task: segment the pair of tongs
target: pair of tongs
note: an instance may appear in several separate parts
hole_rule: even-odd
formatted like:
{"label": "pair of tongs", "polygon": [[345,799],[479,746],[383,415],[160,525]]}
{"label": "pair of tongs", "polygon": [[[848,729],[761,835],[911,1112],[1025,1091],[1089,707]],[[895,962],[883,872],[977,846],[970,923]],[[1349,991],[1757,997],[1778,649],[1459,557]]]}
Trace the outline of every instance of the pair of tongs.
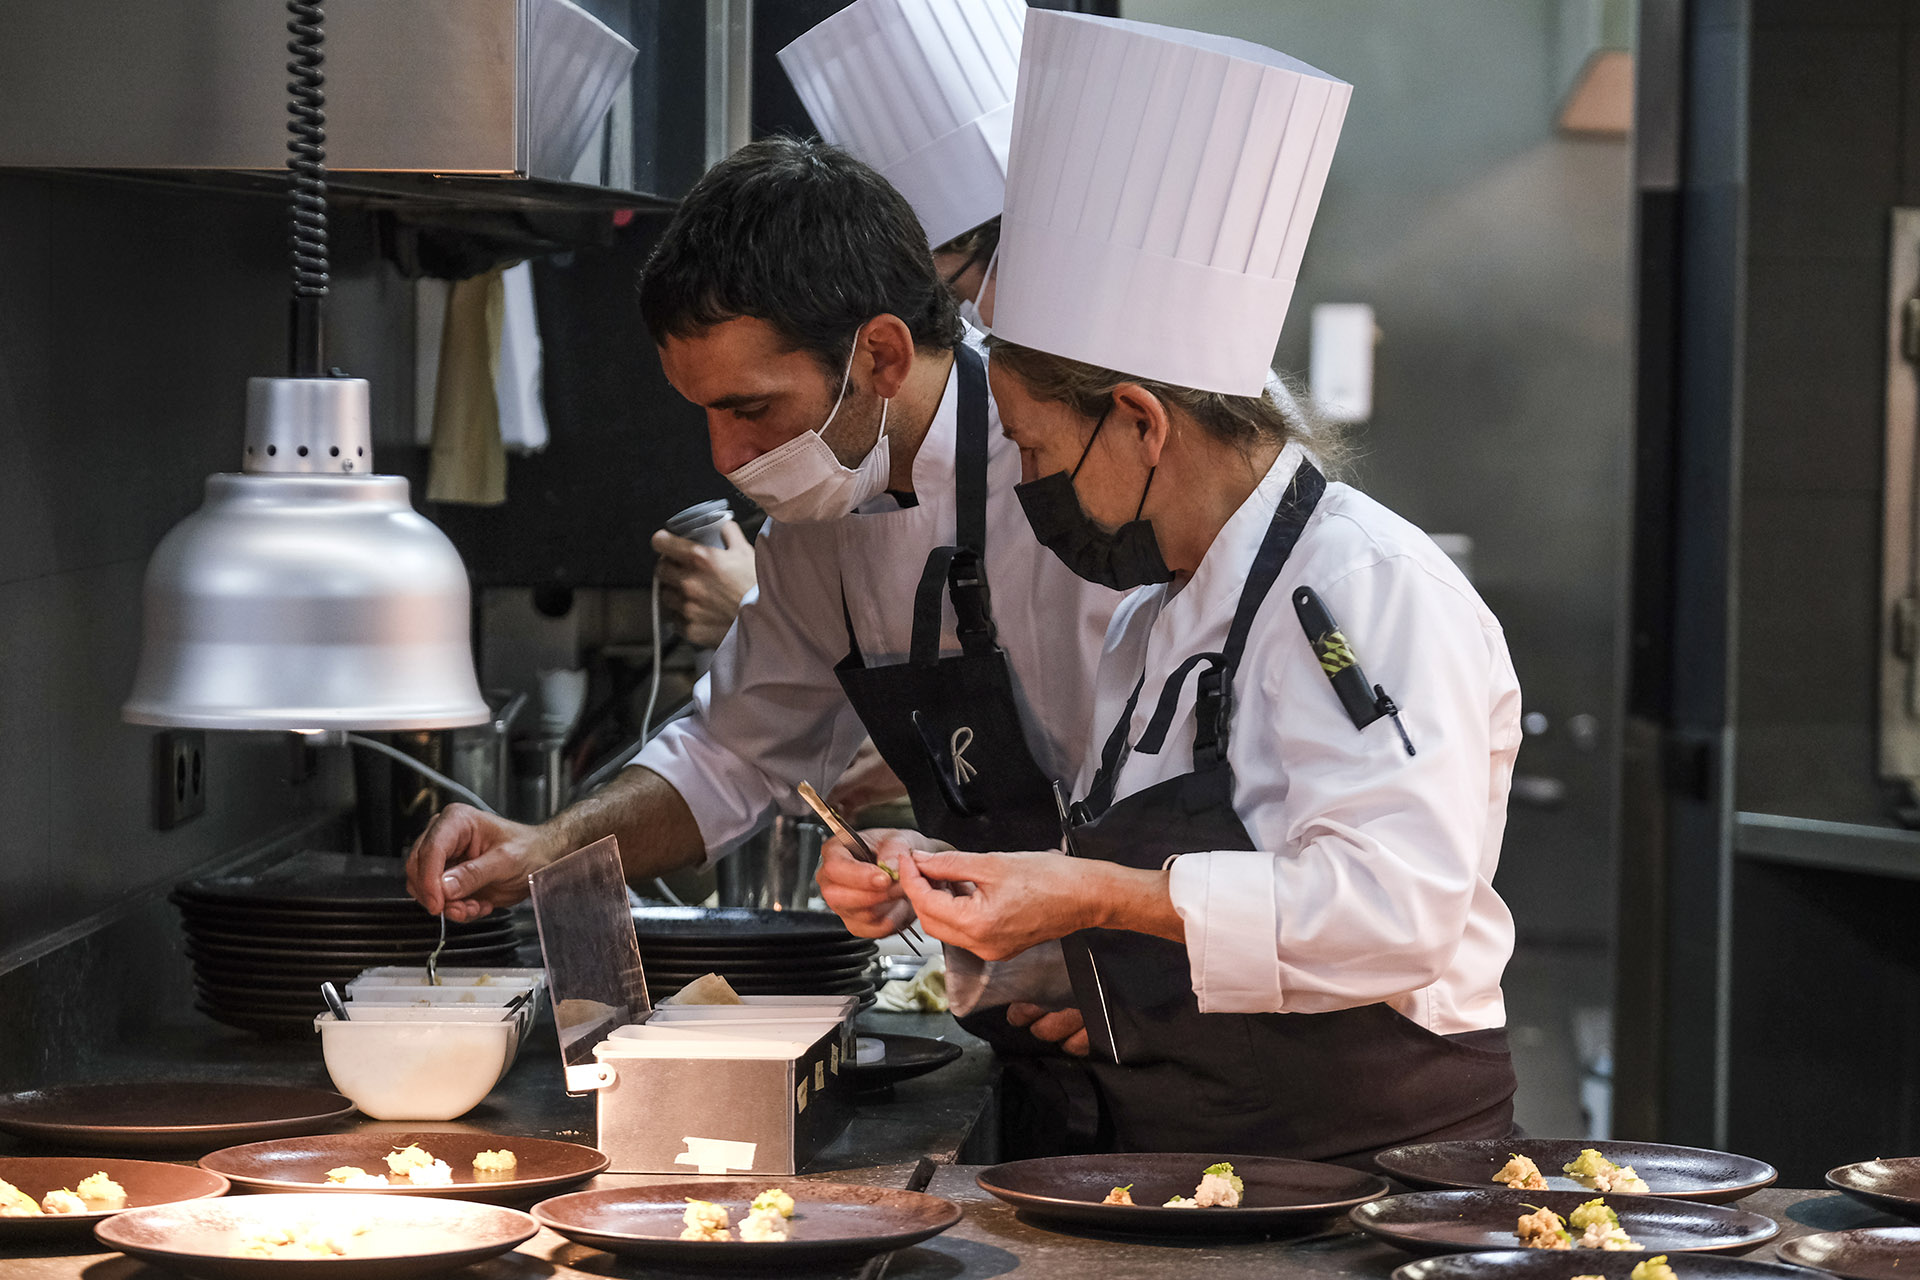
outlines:
{"label": "pair of tongs", "polygon": [[[858,860],[878,867],[894,881],[899,881],[897,872],[879,861],[873,850],[832,805],[827,802],[807,781],[798,783],[797,791],[803,800],[830,829],[834,834],[847,842],[854,857]],[[900,935],[916,956],[922,954],[915,944],[915,938],[924,939],[915,925],[909,925]]]}

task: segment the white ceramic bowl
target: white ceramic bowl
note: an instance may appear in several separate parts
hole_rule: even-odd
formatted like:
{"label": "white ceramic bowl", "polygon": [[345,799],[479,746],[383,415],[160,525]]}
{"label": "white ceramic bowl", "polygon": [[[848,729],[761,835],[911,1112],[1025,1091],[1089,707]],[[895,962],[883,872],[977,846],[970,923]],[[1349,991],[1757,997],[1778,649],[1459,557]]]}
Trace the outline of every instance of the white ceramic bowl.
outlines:
{"label": "white ceramic bowl", "polygon": [[315,1019],[327,1068],[335,1087],[368,1116],[380,1120],[437,1121],[454,1119],[472,1109],[489,1093],[510,1063],[520,1035],[513,1020],[473,1020],[466,1011],[423,1010],[370,1007],[344,1024],[326,1012]]}

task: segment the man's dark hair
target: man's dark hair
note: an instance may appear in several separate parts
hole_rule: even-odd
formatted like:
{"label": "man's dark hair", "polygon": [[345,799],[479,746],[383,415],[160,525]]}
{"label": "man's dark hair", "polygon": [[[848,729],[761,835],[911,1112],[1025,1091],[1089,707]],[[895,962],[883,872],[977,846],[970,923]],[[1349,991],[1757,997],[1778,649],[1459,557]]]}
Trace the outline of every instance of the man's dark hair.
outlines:
{"label": "man's dark hair", "polygon": [[907,201],[876,172],[845,152],[816,140],[777,135],[748,144],[709,170],[686,195],[643,269],[639,294],[643,317],[656,342],[692,336],[712,325],[743,316],[764,320],[796,350],[807,351],[837,377],[857,327],[880,314],[894,314],[907,325],[918,348],[948,351],[959,341],[960,327],[953,299],[938,276],[920,224]]}

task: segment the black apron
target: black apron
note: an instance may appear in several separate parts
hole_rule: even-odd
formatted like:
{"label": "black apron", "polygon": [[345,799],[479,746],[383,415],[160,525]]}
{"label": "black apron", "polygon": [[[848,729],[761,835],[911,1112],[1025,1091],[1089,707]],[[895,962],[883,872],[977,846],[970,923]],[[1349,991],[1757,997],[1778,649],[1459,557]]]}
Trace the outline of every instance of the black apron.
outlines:
{"label": "black apron", "polygon": [[[1069,1100],[1057,1139],[1068,1150],[1215,1151],[1337,1161],[1365,1167],[1378,1151],[1406,1142],[1509,1135],[1515,1082],[1503,1029],[1450,1038],[1430,1032],[1384,1003],[1320,1014],[1201,1014],[1184,944],[1133,932],[1095,929],[1077,932],[1063,941],[1093,1048],[1084,1065],[1083,1089]],[[1128,751],[1127,734],[1141,691],[1138,685],[1107,742],[1088,798],[1075,808],[1074,855],[1156,870],[1176,854],[1208,850],[1251,850],[1256,847],[1232,807],[1234,778],[1227,760],[1233,680],[1256,616],[1327,484],[1312,464],[1302,464],[1270,525],[1244,586],[1223,652],[1194,655],[1171,675],[1135,750],[1154,754],[1162,747],[1185,681],[1199,667],[1193,770],[1113,802],[1115,779]]]}
{"label": "black apron", "polygon": [[[955,451],[956,545],[935,548],[928,557],[914,600],[910,655],[906,663],[867,667],[848,618],[849,654],[834,668],[845,694],[883,758],[906,787],[921,831],[964,850],[1042,850],[1059,845],[1060,823],[1051,780],[1032,758],[1013,691],[1013,677],[1004,651],[998,644],[985,568],[988,426],[986,374],[981,356],[963,344],[955,349],[959,387]],[[953,601],[962,653],[942,657],[940,651],[943,596]]]}
{"label": "black apron", "polygon": [[[1052,781],[1035,761],[1027,743],[1005,652],[998,646],[984,566],[988,462],[988,400],[984,360],[964,343],[955,349],[959,388],[955,450],[956,544],[931,551],[916,591],[908,662],[867,667],[847,617],[849,652],[835,669],[843,690],[883,758],[907,788],[920,830],[965,851],[1052,850],[1061,841],[1061,824]],[[961,1026],[996,1049],[1002,1066],[1000,1099],[1011,1153],[1029,1152],[1017,1136],[1031,1131],[1030,1118],[1057,1114],[1058,1081],[1071,1081],[1074,1065],[1060,1049],[1007,1022],[1003,1005],[958,1018]],[[961,654],[940,655],[943,594],[954,603]]]}

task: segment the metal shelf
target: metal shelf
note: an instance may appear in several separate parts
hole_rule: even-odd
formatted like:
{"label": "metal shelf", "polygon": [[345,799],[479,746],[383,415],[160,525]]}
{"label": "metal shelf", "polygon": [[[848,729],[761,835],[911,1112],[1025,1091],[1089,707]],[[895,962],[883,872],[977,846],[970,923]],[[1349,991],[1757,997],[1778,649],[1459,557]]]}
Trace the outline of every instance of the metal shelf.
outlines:
{"label": "metal shelf", "polygon": [[1737,857],[1824,870],[1920,880],[1920,831],[1751,813],[1738,813],[1735,818],[1734,850]]}

